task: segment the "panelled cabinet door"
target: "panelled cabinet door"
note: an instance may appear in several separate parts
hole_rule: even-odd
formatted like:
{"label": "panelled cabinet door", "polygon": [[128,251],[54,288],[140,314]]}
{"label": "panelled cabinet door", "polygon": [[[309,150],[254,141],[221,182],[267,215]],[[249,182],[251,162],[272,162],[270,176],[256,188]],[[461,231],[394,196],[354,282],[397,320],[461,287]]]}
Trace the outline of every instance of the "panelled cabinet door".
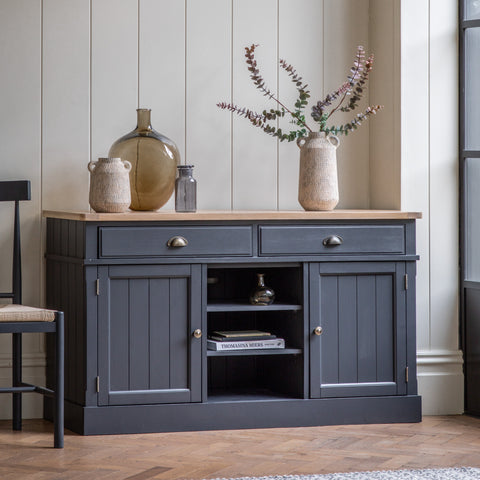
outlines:
{"label": "panelled cabinet door", "polygon": [[200,266],[182,265],[133,265],[99,267],[98,327],[99,383],[98,405],[114,405],[197,402],[201,400],[201,340],[193,336],[193,330],[201,328],[201,299]]}
{"label": "panelled cabinet door", "polygon": [[392,263],[341,262],[335,263],[314,263],[310,265],[310,315],[311,398],[392,395],[406,395],[406,336],[405,263]]}

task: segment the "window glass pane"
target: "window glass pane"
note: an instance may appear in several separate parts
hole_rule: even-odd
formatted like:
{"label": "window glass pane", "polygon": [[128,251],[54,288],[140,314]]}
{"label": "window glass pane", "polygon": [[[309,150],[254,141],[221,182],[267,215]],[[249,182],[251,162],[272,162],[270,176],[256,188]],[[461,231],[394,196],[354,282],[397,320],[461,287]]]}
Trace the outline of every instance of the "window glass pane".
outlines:
{"label": "window glass pane", "polygon": [[480,19],[480,0],[465,0],[465,19],[467,20],[476,19]]}
{"label": "window glass pane", "polygon": [[465,137],[465,148],[471,150],[480,150],[480,54],[480,28],[471,28],[466,30],[465,43]]}
{"label": "window glass pane", "polygon": [[480,281],[480,158],[466,159],[465,180],[465,243],[465,280]]}

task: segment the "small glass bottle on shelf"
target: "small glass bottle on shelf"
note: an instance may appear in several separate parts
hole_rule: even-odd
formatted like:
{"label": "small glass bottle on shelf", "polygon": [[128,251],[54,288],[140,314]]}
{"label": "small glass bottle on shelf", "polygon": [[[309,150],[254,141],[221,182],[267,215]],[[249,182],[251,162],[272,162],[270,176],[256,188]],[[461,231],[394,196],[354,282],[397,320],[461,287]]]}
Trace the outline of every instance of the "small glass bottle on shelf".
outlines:
{"label": "small glass bottle on shelf", "polygon": [[176,212],[196,212],[196,180],[192,177],[193,165],[177,165],[178,175],[175,184],[175,208]]}
{"label": "small glass bottle on shelf", "polygon": [[263,306],[272,304],[275,298],[274,290],[266,286],[264,278],[264,273],[257,273],[257,287],[250,297],[249,300],[251,305],[261,305]]}

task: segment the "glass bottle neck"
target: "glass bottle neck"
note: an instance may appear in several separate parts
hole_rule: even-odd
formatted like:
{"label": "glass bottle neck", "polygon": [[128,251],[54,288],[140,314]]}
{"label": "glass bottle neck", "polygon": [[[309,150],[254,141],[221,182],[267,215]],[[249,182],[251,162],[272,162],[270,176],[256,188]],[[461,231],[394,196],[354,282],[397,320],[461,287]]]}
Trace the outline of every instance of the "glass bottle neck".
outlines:
{"label": "glass bottle neck", "polygon": [[151,110],[149,109],[137,109],[137,129],[140,130],[152,130],[151,121]]}
{"label": "glass bottle neck", "polygon": [[264,274],[257,274],[258,278],[258,286],[260,287],[264,287],[265,285],[264,278]]}
{"label": "glass bottle neck", "polygon": [[193,166],[179,165],[178,167],[177,165],[178,172],[180,177],[191,177],[193,172]]}

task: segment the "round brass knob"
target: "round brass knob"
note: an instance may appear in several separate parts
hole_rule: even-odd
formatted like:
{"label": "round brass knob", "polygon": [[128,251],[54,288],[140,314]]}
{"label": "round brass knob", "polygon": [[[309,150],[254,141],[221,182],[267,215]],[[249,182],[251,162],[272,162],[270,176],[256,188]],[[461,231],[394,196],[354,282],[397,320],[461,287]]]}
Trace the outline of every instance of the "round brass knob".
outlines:
{"label": "round brass knob", "polygon": [[199,329],[195,329],[193,333],[193,336],[198,339],[199,337],[200,339],[202,335],[202,331]]}
{"label": "round brass knob", "polygon": [[167,242],[167,246],[170,247],[177,248],[184,247],[188,245],[188,243],[187,239],[182,236],[177,236],[170,238]]}
{"label": "round brass knob", "polygon": [[322,335],[323,331],[323,328],[321,326],[317,326],[314,330],[314,334],[318,336]]}

